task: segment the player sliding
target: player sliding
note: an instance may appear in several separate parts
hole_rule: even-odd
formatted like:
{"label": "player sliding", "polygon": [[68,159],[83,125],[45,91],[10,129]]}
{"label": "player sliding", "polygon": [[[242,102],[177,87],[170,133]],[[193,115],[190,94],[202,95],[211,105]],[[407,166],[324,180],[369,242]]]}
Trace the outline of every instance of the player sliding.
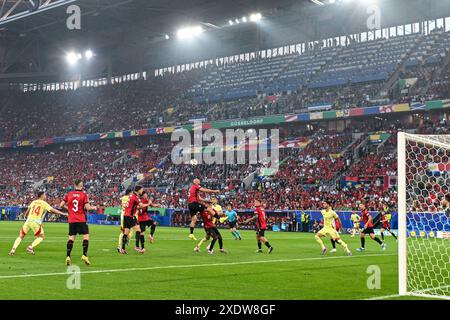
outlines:
{"label": "player sliding", "polygon": [[217,240],[219,243],[220,253],[227,253],[223,248],[223,240],[221,234],[217,228],[214,221],[220,218],[219,214],[214,208],[214,203],[208,203],[206,207],[201,214],[203,222],[206,235],[197,245],[194,249],[195,252],[200,252],[200,248],[202,244],[206,241],[208,241],[212,238],[213,239],[208,247],[208,254],[213,254],[213,249]]}
{"label": "player sliding", "polygon": [[[140,235],[141,230],[139,225],[137,219],[138,210],[148,207],[150,203],[145,204],[141,203],[140,199],[144,191],[143,186],[136,186],[133,193],[130,195],[129,200],[125,209],[124,218],[124,223],[121,253],[123,254],[127,254],[125,248],[129,238],[130,231],[134,229],[136,233]],[[135,248],[140,253],[145,253],[141,249]]]}
{"label": "player sliding", "polygon": [[197,240],[193,233],[198,219],[197,214],[202,212],[205,210],[205,206],[201,203],[204,199],[200,198],[199,192],[207,193],[212,194],[216,194],[220,192],[219,190],[213,190],[200,187],[200,179],[194,179],[193,184],[190,188],[189,193],[188,204],[188,208],[190,212],[191,217],[190,230],[189,238],[193,240]]}
{"label": "player sliding", "polygon": [[361,232],[361,247],[357,249],[358,252],[362,252],[365,251],[365,235],[367,234],[375,241],[381,246],[382,250],[386,250],[386,246],[377,236],[376,238],[375,233],[373,229],[373,220],[367,208],[365,203],[362,202],[359,207],[360,207],[362,219],[364,223],[364,226],[362,231]]}
{"label": "player sliding", "polygon": [[320,211],[323,217],[323,225],[324,225],[322,229],[316,233],[315,237],[316,241],[320,244],[322,250],[321,254],[324,255],[327,250],[321,238],[327,236],[328,234],[333,241],[342,246],[347,255],[351,256],[352,254],[348,247],[346,243],[340,239],[339,235],[335,229],[334,229],[332,224],[334,219],[338,220],[341,225],[340,220],[338,216],[334,210],[333,212],[331,205],[327,201],[323,201],[323,206],[324,210]]}
{"label": "player sliding", "polygon": [[384,243],[384,232],[387,231],[397,240],[397,236],[391,231],[390,224],[391,215],[389,206],[386,204],[383,208],[383,209],[381,213],[381,224],[382,222],[381,233],[382,240]]}
{"label": "player sliding", "polygon": [[87,255],[89,243],[89,229],[87,224],[86,215],[87,211],[97,210],[97,206],[90,206],[88,196],[84,190],[83,182],[80,180],[75,180],[75,190],[66,194],[60,205],[61,208],[66,207],[68,211],[69,235],[67,245],[67,251],[66,264],[67,266],[71,265],[71,253],[75,239],[78,234],[83,236],[82,249],[83,253],[81,259],[87,265],[91,264]]}
{"label": "player sliding", "polygon": [[[118,244],[117,249],[118,253],[121,253],[122,247],[123,236],[124,224],[124,215],[129,199],[129,197],[132,191],[131,189],[127,189],[121,199],[121,206],[120,225],[120,232]],[[133,230],[131,230],[128,239],[132,237],[132,234]]]}
{"label": "player sliding", "polygon": [[354,237],[357,231],[358,233],[360,229],[360,225],[361,217],[354,211],[353,211],[351,216],[350,219],[352,221],[353,225],[352,233],[351,237]]}
{"label": "player sliding", "polygon": [[16,250],[27,233],[32,230],[36,238],[27,248],[27,252],[34,255],[35,254],[34,250],[44,239],[44,231],[42,225],[44,218],[47,212],[49,212],[60,215],[67,216],[67,214],[60,211],[52,207],[46,202],[47,196],[45,192],[41,191],[37,195],[37,200],[34,200],[29,206],[25,214],[26,221],[21,229],[19,236],[15,241],[9,255],[12,256],[15,254]]}
{"label": "player sliding", "polygon": [[[138,222],[140,229],[140,233],[136,232],[136,251],[143,253],[145,253],[145,231],[148,226],[151,231],[149,235],[149,239],[150,243],[153,243],[153,237],[156,227],[156,222],[151,219],[148,215],[148,207],[150,206],[154,207],[159,205],[155,204],[149,199],[148,194],[144,191],[141,197],[141,204],[145,206],[138,211]],[[139,247],[140,244],[140,249]]]}
{"label": "player sliding", "polygon": [[248,219],[244,222],[246,224],[256,219],[256,237],[258,248],[257,253],[262,253],[262,243],[264,243],[268,249],[268,254],[272,253],[273,248],[265,237],[265,232],[267,228],[266,217],[265,209],[262,206],[261,200],[257,199],[254,201],[255,209],[254,215],[252,218]]}

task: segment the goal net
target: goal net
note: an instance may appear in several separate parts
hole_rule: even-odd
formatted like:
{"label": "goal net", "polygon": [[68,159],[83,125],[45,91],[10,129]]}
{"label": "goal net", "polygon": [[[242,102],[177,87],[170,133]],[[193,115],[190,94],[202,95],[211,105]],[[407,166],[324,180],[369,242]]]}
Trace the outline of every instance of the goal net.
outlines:
{"label": "goal net", "polygon": [[398,207],[399,229],[399,294],[450,299],[450,210],[445,199],[449,197],[450,183],[450,135],[418,135],[399,133],[398,138]]}

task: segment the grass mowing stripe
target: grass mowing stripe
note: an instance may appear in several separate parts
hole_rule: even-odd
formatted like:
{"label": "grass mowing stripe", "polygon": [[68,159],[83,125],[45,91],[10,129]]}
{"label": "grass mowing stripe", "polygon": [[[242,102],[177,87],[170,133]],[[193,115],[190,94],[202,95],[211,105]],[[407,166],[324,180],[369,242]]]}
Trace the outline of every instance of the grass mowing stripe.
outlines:
{"label": "grass mowing stripe", "polygon": [[[100,270],[96,270],[81,272],[78,274],[89,274],[108,273],[125,272],[140,271],[144,271],[164,269],[188,268],[221,266],[240,265],[250,264],[271,263],[296,262],[305,261],[323,260],[340,259],[348,259],[364,257],[387,256],[393,256],[398,254],[374,254],[370,255],[366,255],[347,257],[349,256],[327,257],[301,258],[295,259],[264,260],[262,261],[245,261],[241,262],[219,263],[210,264],[188,265],[159,266],[155,267],[130,268],[122,269]],[[0,276],[0,279],[27,278],[32,277],[40,277],[55,276],[66,275],[69,273],[65,272],[66,273],[50,273],[34,274],[20,275],[4,276]]]}

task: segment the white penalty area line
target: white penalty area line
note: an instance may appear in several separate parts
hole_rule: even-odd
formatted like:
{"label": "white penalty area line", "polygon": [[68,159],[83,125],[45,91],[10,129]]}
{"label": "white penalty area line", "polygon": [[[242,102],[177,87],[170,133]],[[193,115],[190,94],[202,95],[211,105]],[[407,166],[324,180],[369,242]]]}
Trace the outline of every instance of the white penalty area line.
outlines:
{"label": "white penalty area line", "polygon": [[[226,266],[240,265],[257,264],[277,263],[311,261],[320,260],[345,259],[362,258],[384,256],[393,256],[398,254],[377,254],[354,256],[350,257],[346,256],[324,257],[314,257],[308,258],[288,259],[270,260],[254,261],[233,262],[225,263],[201,264],[193,265],[183,265],[161,266],[149,267],[120,269],[98,270],[87,271],[79,272],[80,275],[89,274],[111,273],[126,272],[144,271],[168,269],[195,268],[205,267]],[[0,276],[0,280],[5,279],[30,278],[33,277],[63,276],[66,276],[73,273],[63,272],[58,273],[51,273],[31,274]]]}

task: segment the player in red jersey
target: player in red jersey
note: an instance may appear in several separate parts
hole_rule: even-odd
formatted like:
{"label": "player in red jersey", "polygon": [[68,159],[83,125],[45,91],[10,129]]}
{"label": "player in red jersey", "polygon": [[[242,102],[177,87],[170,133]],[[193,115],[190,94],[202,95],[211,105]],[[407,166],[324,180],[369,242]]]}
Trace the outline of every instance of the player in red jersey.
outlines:
{"label": "player in red jersey", "polygon": [[86,265],[90,265],[90,262],[87,256],[87,254],[89,243],[89,230],[86,217],[87,211],[92,211],[97,210],[97,206],[90,206],[87,193],[83,190],[84,186],[82,180],[75,180],[75,189],[65,195],[60,205],[61,208],[67,208],[68,212],[69,234],[67,245],[67,251],[66,264],[68,267],[71,263],[71,253],[75,239],[77,235],[83,235],[83,240],[82,245],[83,251],[82,260]]}
{"label": "player in red jersey", "polygon": [[[140,233],[136,233],[136,249],[142,253],[145,253],[145,231],[148,226],[151,231],[149,237],[149,241],[153,244],[153,237],[156,227],[156,222],[151,219],[148,214],[148,206],[155,207],[160,205],[153,203],[153,201],[149,199],[147,192],[143,191],[141,198],[141,203],[145,206],[138,211],[138,221],[140,229]],[[140,250],[139,245],[141,245]]]}
{"label": "player in red jersey", "polygon": [[377,237],[376,236],[373,228],[374,228],[373,220],[364,202],[361,202],[359,206],[361,211],[362,220],[364,224],[363,230],[361,232],[361,247],[356,250],[359,252],[361,252],[365,251],[365,235],[367,234],[375,241],[381,246],[382,250],[386,250],[386,245]]}
{"label": "player in red jersey", "polygon": [[211,238],[213,239],[208,247],[208,254],[213,254],[213,249],[217,240],[219,242],[220,252],[223,253],[227,253],[223,248],[223,239],[219,230],[218,230],[214,221],[220,218],[219,214],[214,208],[213,203],[206,203],[206,207],[201,213],[201,214],[206,235],[197,245],[194,250],[195,252],[199,252],[201,244],[205,241],[207,241]]}
{"label": "player in red jersey", "polygon": [[267,228],[266,219],[266,215],[265,210],[262,206],[262,202],[258,199],[254,200],[255,209],[254,216],[251,218],[246,220],[244,223],[248,223],[256,219],[256,237],[258,248],[257,253],[262,253],[262,243],[264,243],[268,249],[269,255],[273,250],[273,248],[265,237],[265,232]]}
{"label": "player in red jersey", "polygon": [[397,240],[397,237],[394,232],[391,231],[390,221],[392,214],[391,216],[389,204],[386,203],[386,204],[381,212],[381,222],[382,226],[380,231],[381,233],[382,240],[384,243],[384,232],[387,231]]}
{"label": "player in red jersey", "polygon": [[[135,230],[137,235],[141,233],[141,230],[137,218],[139,209],[147,208],[151,204],[149,203],[145,204],[141,203],[141,197],[145,189],[141,186],[136,186],[133,193],[129,197],[128,203],[125,208],[123,228],[122,248],[121,253],[126,255],[126,251],[125,249],[129,234],[131,229]],[[138,252],[143,253],[141,250],[137,250]]]}
{"label": "player in red jersey", "polygon": [[213,190],[201,187],[200,184],[200,179],[193,179],[193,184],[189,190],[188,207],[190,212],[191,218],[190,229],[190,233],[189,238],[193,240],[197,240],[194,235],[194,230],[196,223],[198,219],[196,214],[203,212],[205,209],[205,205],[201,203],[204,199],[200,197],[199,192],[207,193],[212,194],[216,194],[220,192],[219,190]]}

